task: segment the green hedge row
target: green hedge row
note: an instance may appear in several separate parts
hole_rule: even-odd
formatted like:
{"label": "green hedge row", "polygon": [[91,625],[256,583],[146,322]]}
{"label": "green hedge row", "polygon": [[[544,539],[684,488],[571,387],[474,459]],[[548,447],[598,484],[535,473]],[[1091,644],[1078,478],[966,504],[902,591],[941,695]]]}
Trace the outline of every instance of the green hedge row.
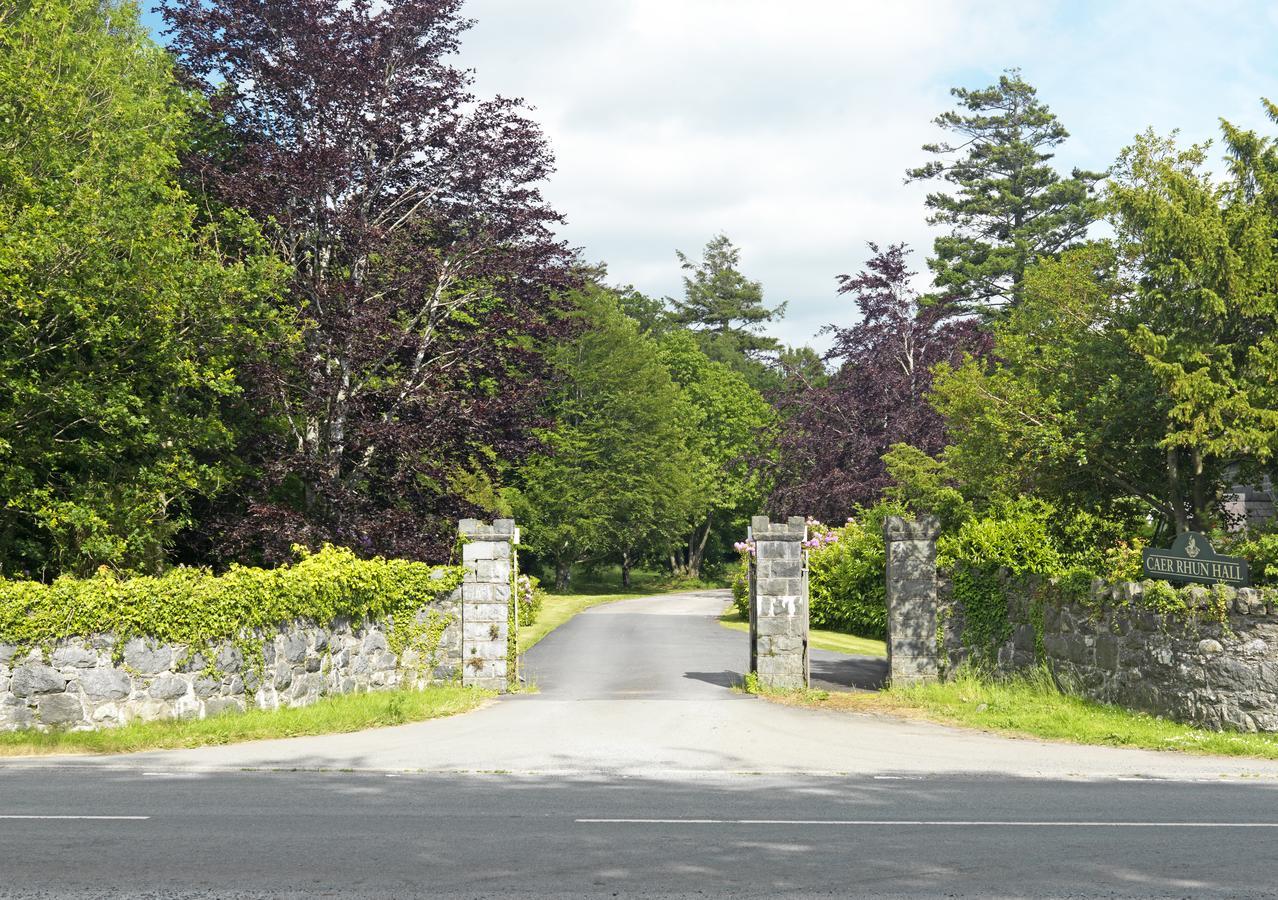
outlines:
{"label": "green hedge row", "polygon": [[60,578],[52,583],[0,580],[0,642],[39,647],[61,639],[103,633],[114,635],[121,641],[140,636],[197,647],[237,637],[247,629],[273,627],[299,618],[325,623],[344,616],[354,620],[400,621],[461,584],[461,567],[437,566],[402,560],[360,559],[347,549],[327,547],[316,553],[301,552],[298,562],[270,570],[235,566],[221,576],[198,568],[178,568],[159,576],[120,578],[105,570],[91,579]]}

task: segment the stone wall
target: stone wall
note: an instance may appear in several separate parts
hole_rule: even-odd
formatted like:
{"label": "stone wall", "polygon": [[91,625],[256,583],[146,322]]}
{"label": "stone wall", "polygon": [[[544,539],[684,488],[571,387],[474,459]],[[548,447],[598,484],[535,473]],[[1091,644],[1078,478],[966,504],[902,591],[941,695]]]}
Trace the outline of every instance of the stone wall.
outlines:
{"label": "stone wall", "polygon": [[288,623],[269,633],[256,632],[237,643],[228,641],[207,657],[182,645],[160,644],[137,637],[118,647],[114,636],[102,634],[66,640],[50,648],[25,650],[0,642],[0,730],[65,728],[83,730],[167,718],[200,718],[225,712],[309,705],[321,697],[459,679],[463,684],[502,691],[509,687],[508,657],[517,651],[517,636],[508,632],[520,531],[512,520],[497,520],[489,525],[470,518],[458,523],[463,544],[463,583],[455,591],[424,606],[398,654],[391,650],[391,633],[385,622]]}
{"label": "stone wall", "polygon": [[[1087,604],[1056,599],[1035,600],[1043,596],[1042,585],[1033,579],[1005,579],[1011,637],[996,649],[997,666],[1007,673],[1045,662],[1062,683],[1083,696],[1213,729],[1278,732],[1278,603],[1266,603],[1259,590],[1223,588],[1229,611],[1226,624],[1213,623],[1207,614],[1209,590],[1195,586],[1186,590],[1196,615],[1162,614],[1140,607],[1141,583],[1094,584]],[[963,611],[944,582],[941,592],[943,653],[950,669],[970,656],[962,641]],[[1041,631],[1035,624],[1035,605],[1041,613]]]}
{"label": "stone wall", "polygon": [[241,644],[252,647],[249,654],[228,642],[206,657],[181,645],[159,644],[135,637],[120,648],[109,634],[61,642],[46,652],[40,649],[25,651],[0,643],[0,732],[31,727],[44,731],[53,727],[83,730],[167,718],[197,718],[255,707],[265,709],[308,705],[321,697],[401,686],[414,686],[455,677],[461,658],[460,598],[456,595],[428,606],[419,616],[423,633],[432,639],[412,641],[399,658],[391,651],[386,628],[375,622],[356,627],[346,620],[322,626],[306,622],[290,623],[269,634],[259,634]]}

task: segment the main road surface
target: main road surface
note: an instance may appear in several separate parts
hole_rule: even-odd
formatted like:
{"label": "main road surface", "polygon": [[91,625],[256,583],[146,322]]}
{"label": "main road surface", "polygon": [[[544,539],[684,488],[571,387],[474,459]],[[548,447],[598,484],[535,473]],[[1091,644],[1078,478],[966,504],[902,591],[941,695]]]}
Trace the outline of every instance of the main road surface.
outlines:
{"label": "main road surface", "polygon": [[[577,896],[647,893],[674,896],[1275,896],[1278,892],[1278,766],[1267,763],[1014,740],[928,724],[783,707],[731,691],[745,660],[745,637],[714,622],[726,598],[710,592],[620,602],[588,611],[553,633],[526,656],[525,670],[541,692],[505,698],[469,715],[364,733],[114,757],[11,760],[0,763],[0,897]],[[868,671],[869,664],[820,655],[813,672]]]}

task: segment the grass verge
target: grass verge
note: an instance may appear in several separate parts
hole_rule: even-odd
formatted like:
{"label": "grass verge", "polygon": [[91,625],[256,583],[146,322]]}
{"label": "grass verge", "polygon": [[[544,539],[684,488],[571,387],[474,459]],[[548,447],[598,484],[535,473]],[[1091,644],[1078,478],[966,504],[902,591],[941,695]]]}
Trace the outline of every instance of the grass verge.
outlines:
{"label": "grass verge", "polygon": [[1278,759],[1278,735],[1211,731],[1063,693],[1047,672],[1033,672],[1000,681],[988,681],[966,670],[947,682],[865,693],[831,693],[817,690],[781,691],[762,689],[747,682],[746,689],[767,699],[789,705],[860,712],[879,712],[914,717],[1018,736],[1094,745],[1114,746],[1226,756]]}
{"label": "grass verge", "polygon": [[[809,628],[809,643],[810,647],[852,655],[882,657],[886,657],[886,645],[884,641],[866,638],[829,630]],[[734,608],[730,607],[719,619],[720,624],[730,629],[748,633],[749,623],[739,615]]]}
{"label": "grass verge", "polygon": [[131,724],[94,732],[13,732],[0,734],[0,756],[21,756],[72,753],[108,754],[229,744],[254,740],[350,732],[409,723],[466,712],[486,701],[494,693],[455,685],[439,685],[420,690],[392,690],[325,698],[310,706],[269,711],[256,710],[195,720],[171,720]]}

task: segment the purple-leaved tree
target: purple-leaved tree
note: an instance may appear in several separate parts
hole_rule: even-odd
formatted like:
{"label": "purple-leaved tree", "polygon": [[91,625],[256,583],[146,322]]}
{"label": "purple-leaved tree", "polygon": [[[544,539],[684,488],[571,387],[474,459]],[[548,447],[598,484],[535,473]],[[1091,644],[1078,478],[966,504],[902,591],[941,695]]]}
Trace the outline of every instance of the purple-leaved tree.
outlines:
{"label": "purple-leaved tree", "polygon": [[208,97],[209,126],[187,160],[188,182],[198,185],[208,204],[241,207],[262,222],[277,251],[295,270],[285,308],[301,317],[302,344],[252,373],[251,389],[266,423],[245,453],[259,476],[229,515],[219,543],[232,556],[279,559],[292,543],[333,541],[365,551],[428,559],[446,553],[454,515],[484,511],[473,502],[502,463],[529,451],[546,373],[537,345],[563,326],[553,290],[571,285],[574,256],[553,232],[561,217],[543,200],[538,186],[552,170],[552,157],[541,132],[519,100],[474,97],[471,74],[450,62],[470,21],[460,16],[461,0],[163,0],[162,9],[180,71]]}
{"label": "purple-leaved tree", "polygon": [[875,503],[889,482],[881,457],[894,443],[907,442],[930,454],[944,448],[944,421],[926,402],[933,366],[942,361],[960,362],[964,353],[982,354],[988,350],[988,335],[973,317],[959,318],[939,306],[921,306],[913,288],[905,244],[896,244],[883,249],[870,242],[871,257],[857,276],[839,275],[839,294],[851,295],[861,319],[849,327],[827,326],[834,339],[826,359],[839,365],[825,386],[801,381],[782,394],[777,402],[784,419],[770,505],[777,514],[811,514],[829,521],[841,521],[858,505]]}

